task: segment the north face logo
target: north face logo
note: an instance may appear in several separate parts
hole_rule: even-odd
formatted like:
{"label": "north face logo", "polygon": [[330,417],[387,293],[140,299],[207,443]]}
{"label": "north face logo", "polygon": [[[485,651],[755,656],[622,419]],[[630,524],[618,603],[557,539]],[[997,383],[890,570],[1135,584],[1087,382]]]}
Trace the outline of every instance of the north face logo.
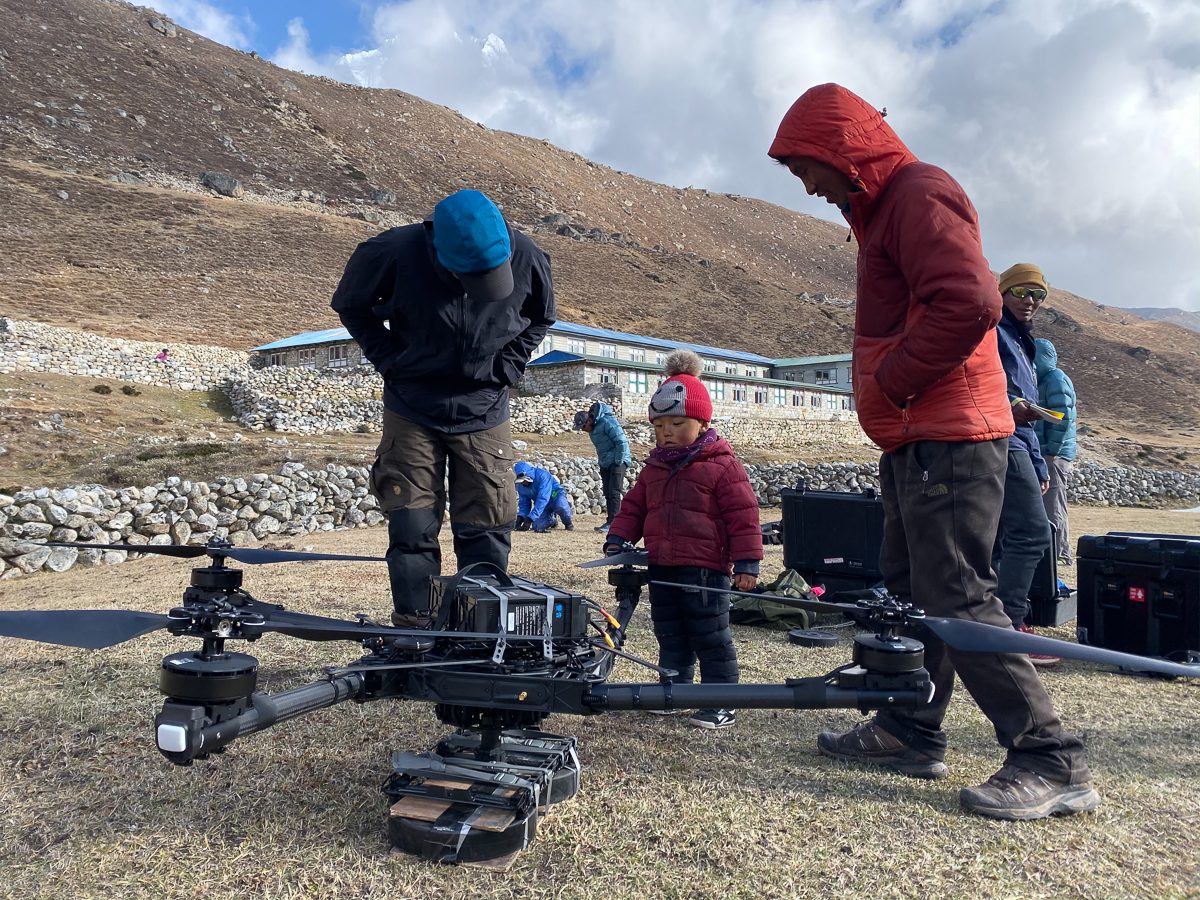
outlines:
{"label": "north face logo", "polygon": [[933,497],[944,496],[949,493],[948,486],[942,482],[931,486],[923,492],[926,497]]}

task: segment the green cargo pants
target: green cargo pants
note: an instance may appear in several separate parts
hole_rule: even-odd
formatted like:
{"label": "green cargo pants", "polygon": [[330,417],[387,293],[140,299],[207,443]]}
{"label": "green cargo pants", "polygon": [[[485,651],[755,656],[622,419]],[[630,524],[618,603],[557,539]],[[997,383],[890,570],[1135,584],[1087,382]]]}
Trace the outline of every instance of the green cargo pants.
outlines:
{"label": "green cargo pants", "polygon": [[394,610],[400,615],[421,616],[429,613],[432,579],[441,574],[441,552],[438,537],[448,504],[458,568],[478,562],[489,562],[506,572],[511,544],[511,527],[517,513],[510,423],[506,421],[486,431],[452,435],[419,425],[385,409],[383,417],[383,434],[371,472],[371,489],[387,515],[389,530],[388,565]]}

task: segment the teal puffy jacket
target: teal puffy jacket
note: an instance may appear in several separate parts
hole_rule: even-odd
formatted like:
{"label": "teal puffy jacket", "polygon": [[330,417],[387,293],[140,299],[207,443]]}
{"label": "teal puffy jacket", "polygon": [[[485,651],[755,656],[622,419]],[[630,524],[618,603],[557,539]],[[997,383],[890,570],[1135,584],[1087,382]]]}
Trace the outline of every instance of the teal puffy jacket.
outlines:
{"label": "teal puffy jacket", "polygon": [[610,405],[602,402],[595,402],[589,410],[589,415],[593,420],[594,424],[589,436],[595,447],[601,468],[609,468],[623,464],[627,466],[631,465],[631,455],[628,441],[619,422],[616,418]]}
{"label": "teal puffy jacket", "polygon": [[1044,456],[1058,456],[1068,460],[1075,460],[1077,453],[1076,428],[1077,424],[1076,394],[1072,381],[1057,365],[1057,352],[1051,341],[1040,338],[1035,340],[1035,364],[1040,406],[1065,413],[1065,418],[1056,424],[1038,420],[1034,425]]}

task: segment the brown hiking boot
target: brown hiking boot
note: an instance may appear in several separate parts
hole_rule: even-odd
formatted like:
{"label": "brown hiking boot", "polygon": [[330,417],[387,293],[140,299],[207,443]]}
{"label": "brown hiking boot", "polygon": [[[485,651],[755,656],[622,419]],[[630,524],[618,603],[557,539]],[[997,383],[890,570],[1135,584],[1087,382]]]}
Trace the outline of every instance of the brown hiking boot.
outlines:
{"label": "brown hiking boot", "polygon": [[911,749],[872,720],[847,732],[839,734],[825,730],[819,735],[817,743],[818,749],[823,755],[840,760],[863,762],[887,768],[910,777],[925,779],[941,779],[949,773],[943,762],[928,754]]}
{"label": "brown hiking boot", "polygon": [[1053,781],[1031,771],[1007,763],[982,785],[961,789],[959,802],[967,811],[991,818],[1010,820],[1035,820],[1057,815],[1070,815],[1095,809],[1101,804],[1101,798],[1090,782],[1072,785]]}
{"label": "brown hiking boot", "polygon": [[391,614],[391,622],[394,627],[412,630],[426,630],[430,628],[432,624],[432,618],[430,614],[405,614],[394,611]]}

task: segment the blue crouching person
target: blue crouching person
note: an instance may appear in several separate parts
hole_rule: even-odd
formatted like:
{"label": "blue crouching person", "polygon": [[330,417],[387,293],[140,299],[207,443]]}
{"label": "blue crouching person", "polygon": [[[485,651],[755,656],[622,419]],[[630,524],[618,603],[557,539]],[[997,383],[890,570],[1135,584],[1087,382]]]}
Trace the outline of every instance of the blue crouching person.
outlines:
{"label": "blue crouching person", "polygon": [[566,493],[554,475],[547,470],[522,461],[514,465],[518,503],[517,529],[544,533],[556,524],[556,517],[561,519],[566,530],[573,530],[572,511]]}

